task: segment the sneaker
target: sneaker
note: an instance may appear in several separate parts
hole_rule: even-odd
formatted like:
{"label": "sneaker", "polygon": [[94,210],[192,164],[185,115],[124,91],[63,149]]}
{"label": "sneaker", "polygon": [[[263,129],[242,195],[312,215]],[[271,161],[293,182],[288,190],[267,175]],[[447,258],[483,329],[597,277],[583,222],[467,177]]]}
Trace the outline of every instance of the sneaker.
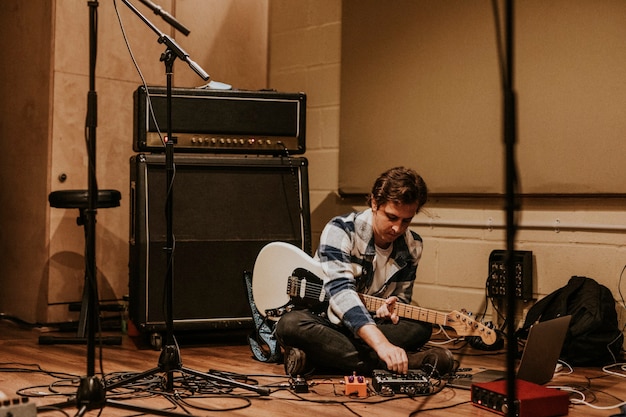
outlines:
{"label": "sneaker", "polygon": [[436,347],[419,352],[408,354],[409,362],[409,369],[420,369],[429,373],[436,370],[439,375],[443,376],[453,371],[455,366],[454,358],[451,352],[447,349],[439,347]]}
{"label": "sneaker", "polygon": [[286,347],[284,355],[284,366],[286,374],[295,377],[305,374],[308,370],[306,366],[306,356],[305,352],[297,348],[290,347]]}

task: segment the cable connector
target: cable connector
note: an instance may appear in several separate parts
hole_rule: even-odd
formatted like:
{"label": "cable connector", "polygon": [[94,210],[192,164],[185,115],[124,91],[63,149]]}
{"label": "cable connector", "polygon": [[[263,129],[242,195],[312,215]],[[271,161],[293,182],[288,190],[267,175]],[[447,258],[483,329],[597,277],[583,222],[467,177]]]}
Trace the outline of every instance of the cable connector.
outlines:
{"label": "cable connector", "polygon": [[296,393],[308,393],[309,391],[309,387],[307,382],[304,378],[298,377],[293,380],[293,381],[290,388]]}

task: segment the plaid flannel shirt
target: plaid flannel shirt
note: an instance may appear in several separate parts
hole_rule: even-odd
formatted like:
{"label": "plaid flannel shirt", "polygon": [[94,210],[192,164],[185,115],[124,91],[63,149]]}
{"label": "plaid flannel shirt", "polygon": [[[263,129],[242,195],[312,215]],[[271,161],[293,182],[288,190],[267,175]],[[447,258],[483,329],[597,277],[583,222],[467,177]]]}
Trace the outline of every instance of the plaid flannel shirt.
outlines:
{"label": "plaid flannel shirt", "polygon": [[382,288],[371,288],[374,272],[373,267],[376,254],[373,231],[373,214],[371,208],[364,211],[335,217],[327,224],[322,233],[319,246],[315,256],[319,260],[324,274],[324,289],[329,298],[328,316],[336,323],[342,323],[355,334],[363,325],[374,323],[372,315],[364,306],[357,292],[384,298],[394,295],[403,303],[410,303],[417,267],[422,253],[423,243],[420,236],[408,229],[403,236],[395,240],[390,258],[393,262],[393,267],[389,269]]}

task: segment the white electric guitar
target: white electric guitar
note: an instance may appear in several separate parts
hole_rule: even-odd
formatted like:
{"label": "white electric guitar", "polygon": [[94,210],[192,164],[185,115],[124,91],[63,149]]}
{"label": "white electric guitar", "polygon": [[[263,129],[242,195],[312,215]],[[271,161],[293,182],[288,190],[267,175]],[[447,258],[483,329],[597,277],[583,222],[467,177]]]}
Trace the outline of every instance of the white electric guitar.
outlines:
{"label": "white electric guitar", "polygon": [[[300,307],[311,307],[325,303],[328,299],[323,288],[323,282],[321,278],[324,274],[319,263],[294,245],[283,242],[272,242],[263,247],[255,262],[252,278],[252,293],[256,307],[263,316],[273,320],[278,320],[283,313],[292,309]],[[491,345],[497,341],[497,335],[496,331],[476,321],[472,317],[457,311],[446,313],[439,312],[407,304],[396,303],[396,311],[399,317],[414,320],[421,321],[454,329],[459,336],[479,336],[485,344]],[[359,294],[367,310],[374,312],[385,303],[385,299],[367,295]]]}

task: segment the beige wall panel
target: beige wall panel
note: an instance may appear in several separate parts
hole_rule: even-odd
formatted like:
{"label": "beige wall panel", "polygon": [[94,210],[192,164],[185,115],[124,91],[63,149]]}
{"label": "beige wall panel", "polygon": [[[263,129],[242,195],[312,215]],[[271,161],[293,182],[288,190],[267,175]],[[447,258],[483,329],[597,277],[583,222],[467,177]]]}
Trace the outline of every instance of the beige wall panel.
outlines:
{"label": "beige wall panel", "polygon": [[[96,173],[99,189],[118,189],[122,194],[121,207],[101,209],[97,213],[96,260],[101,299],[120,299],[128,293],[129,179],[129,159],[133,154],[133,93],[141,82],[123,39],[113,4],[107,3],[99,7],[99,21],[96,89],[98,100],[98,113]],[[158,3],[192,31],[188,38],[174,31],[160,18],[138,2],[136,8],[163,33],[171,37],[207,72],[211,73],[212,62],[223,68],[221,80],[249,88],[264,88],[266,75],[267,35],[266,3],[186,1],[174,4],[166,2]],[[87,188],[87,151],[83,136],[88,88],[88,9],[64,1],[57,13],[56,77],[52,169],[53,189]],[[81,231],[70,220],[76,213],[59,215],[54,213],[49,254],[56,262],[52,264],[49,285],[50,303],[66,303],[80,299],[84,266],[80,261],[84,242]],[[122,2],[117,1],[118,9],[131,50],[148,85],[166,85],[165,65],[159,58],[166,49],[152,30]],[[181,60],[175,59],[173,86],[198,86],[206,83]],[[65,313],[55,305],[49,308],[49,320],[62,321]],[[212,51],[219,50],[221,45],[229,46],[215,58]],[[68,176],[63,184],[57,178],[62,172]],[[241,26],[249,29],[238,32]]]}
{"label": "beige wall panel", "polygon": [[[84,232],[75,223],[79,210],[50,208],[47,199],[49,191],[68,189],[86,189],[88,184],[85,124],[89,76],[89,2],[43,0],[35,1],[8,0],[2,4],[5,11],[0,18],[3,50],[23,51],[12,58],[13,65],[1,68],[3,90],[16,93],[1,97],[3,144],[9,148],[1,156],[0,173],[3,179],[0,205],[3,261],[0,272],[3,288],[0,297],[0,312],[31,322],[47,323],[75,319],[77,314],[68,312],[66,303],[81,300],[84,276]],[[146,82],[151,85],[166,85],[165,65],[159,60],[165,49],[154,32],[120,0],[99,3],[98,14],[96,83],[98,111],[96,171],[99,188],[117,189],[122,193],[121,207],[102,209],[97,212],[96,259],[101,299],[121,299],[128,291],[129,181],[129,159],[133,153],[133,93],[142,81],[127,49],[116,13],[116,6],[134,56]],[[238,88],[265,89],[267,81],[267,0],[250,2],[241,0],[226,1],[162,0],[157,3],[191,29],[189,38],[174,32],[169,25],[138,1],[132,3],[165,34],[172,36],[193,59],[218,81],[227,82]],[[175,62],[174,86],[198,86],[206,83],[180,60]]]}
{"label": "beige wall panel", "polygon": [[0,312],[34,322],[45,308],[46,288],[42,283],[46,281],[47,273],[47,223],[48,143],[50,80],[50,52],[52,24],[52,3],[47,0],[7,0],[2,2],[2,12],[0,16],[0,49],[7,52],[0,67],[0,122],[2,132],[0,158],[0,250],[2,254],[0,265]]}
{"label": "beige wall panel", "polygon": [[[163,66],[158,61],[165,47],[157,42],[158,36],[120,0],[114,2],[101,2],[97,10],[98,17],[96,73],[98,78],[110,78],[122,80],[134,80],[139,83],[140,79],[133,65],[122,33],[114,4],[117,4],[117,10],[134,56],[140,64],[144,76],[150,84],[159,80],[163,73]],[[89,75],[89,9],[86,2],[59,1],[56,8],[55,47],[55,71]],[[138,2],[131,2],[150,20],[161,30],[166,31],[170,27]],[[169,1],[158,2],[167,11],[171,6]],[[155,66],[141,65],[148,62],[155,62]]]}
{"label": "beige wall panel", "polygon": [[[262,89],[267,87],[268,13],[268,1],[226,0],[189,0],[176,2],[176,11],[180,21],[191,31],[187,38],[177,33],[176,40],[190,56],[195,61],[210,75],[211,79],[229,84],[238,89]],[[200,86],[205,84],[195,73],[184,64],[175,64],[176,84],[180,86]]]}

